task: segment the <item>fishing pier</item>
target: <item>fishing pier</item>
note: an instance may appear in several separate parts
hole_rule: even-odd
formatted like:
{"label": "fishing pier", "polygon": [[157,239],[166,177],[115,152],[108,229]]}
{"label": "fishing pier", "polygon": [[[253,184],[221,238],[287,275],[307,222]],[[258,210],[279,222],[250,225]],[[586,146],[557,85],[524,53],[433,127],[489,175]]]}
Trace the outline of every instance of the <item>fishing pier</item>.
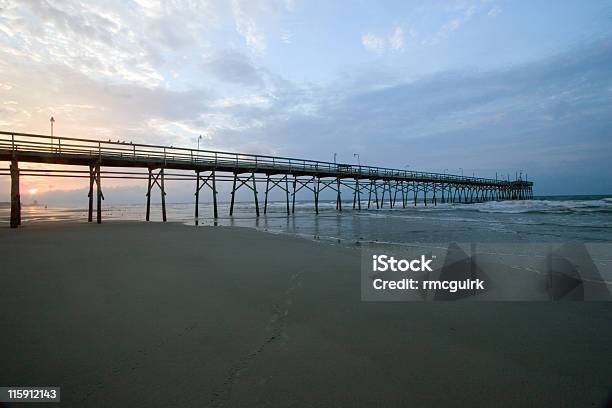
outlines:
{"label": "fishing pier", "polygon": [[[294,212],[296,194],[304,189],[312,193],[315,211],[318,215],[320,193],[331,189],[336,197],[336,210],[342,211],[342,192],[351,194],[354,209],[407,207],[421,201],[423,205],[435,205],[439,203],[471,203],[495,200],[524,200],[533,198],[533,183],[518,177],[513,180],[503,180],[338,163],[283,157],[226,152],[166,146],[9,132],[0,132],[0,161],[10,162],[10,168],[0,168],[0,175],[11,175],[11,210],[10,225],[13,229],[21,224],[20,177],[35,176],[89,178],[88,221],[93,222],[94,196],[97,223],[102,223],[103,179],[132,179],[147,180],[146,207],[146,220],[150,221],[151,195],[160,193],[161,199],[162,220],[166,221],[166,194],[165,182],[169,180],[181,180],[194,182],[195,207],[194,214],[198,220],[200,195],[204,189],[212,195],[213,217],[218,219],[217,186],[220,182],[232,183],[229,214],[233,214],[236,191],[246,188],[252,191],[256,215],[260,216],[260,192],[264,192],[263,213],[267,212],[269,192],[280,189],[286,198],[286,210],[288,215]],[[19,169],[20,162],[68,166],[75,166],[75,170],[62,168]]]}

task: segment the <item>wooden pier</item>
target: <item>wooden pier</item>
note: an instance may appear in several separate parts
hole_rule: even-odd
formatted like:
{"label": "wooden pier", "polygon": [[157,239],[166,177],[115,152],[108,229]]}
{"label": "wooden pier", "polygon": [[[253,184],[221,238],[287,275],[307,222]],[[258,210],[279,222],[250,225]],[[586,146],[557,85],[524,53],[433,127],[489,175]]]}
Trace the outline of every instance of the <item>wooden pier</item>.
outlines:
{"label": "wooden pier", "polygon": [[[10,226],[14,228],[21,224],[21,206],[19,182],[21,176],[89,177],[89,202],[88,221],[93,221],[93,201],[96,196],[96,223],[102,223],[102,178],[148,179],[146,221],[150,219],[151,194],[158,189],[161,196],[162,218],[166,222],[165,180],[195,181],[195,216],[197,221],[201,189],[208,188],[212,195],[214,219],[218,217],[217,194],[217,182],[232,182],[231,197],[229,215],[233,214],[236,193],[241,187],[252,190],[256,216],[260,215],[257,183],[265,183],[263,213],[267,212],[268,194],[275,189],[281,189],[286,199],[286,210],[288,215],[295,211],[295,197],[300,190],[309,190],[313,195],[315,213],[319,213],[319,194],[327,189],[335,191],[337,211],[342,211],[342,191],[351,191],[354,209],[363,210],[362,202],[367,197],[367,208],[392,208],[399,206],[417,205],[417,197],[422,196],[423,205],[443,203],[470,203],[494,200],[523,200],[532,198],[533,183],[516,176],[514,180],[502,180],[358,165],[334,163],[294,158],[236,153],[164,146],[8,132],[0,132],[0,161],[11,162],[9,169],[0,169],[0,175],[11,175],[11,211]],[[19,169],[20,162],[76,166],[86,166],[89,170],[43,169]]]}

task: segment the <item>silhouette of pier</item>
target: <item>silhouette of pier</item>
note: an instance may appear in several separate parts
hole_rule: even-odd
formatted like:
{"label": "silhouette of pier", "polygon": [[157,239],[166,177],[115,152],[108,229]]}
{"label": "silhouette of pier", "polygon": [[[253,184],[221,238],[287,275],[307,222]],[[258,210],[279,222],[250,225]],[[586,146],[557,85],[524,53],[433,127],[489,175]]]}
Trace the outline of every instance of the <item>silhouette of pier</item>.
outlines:
{"label": "silhouette of pier", "polygon": [[[315,210],[318,215],[320,193],[326,190],[335,191],[337,211],[342,211],[342,191],[352,193],[353,209],[362,209],[417,205],[417,198],[421,195],[423,205],[443,203],[470,203],[494,200],[531,200],[533,183],[517,176],[514,180],[504,180],[425,172],[263,155],[258,155],[166,146],[9,132],[0,132],[0,161],[11,162],[9,169],[0,169],[0,175],[11,175],[11,212],[10,225],[14,228],[21,224],[20,176],[80,177],[89,179],[88,210],[88,222],[93,220],[94,196],[96,200],[96,219],[99,224],[102,220],[102,180],[107,178],[138,179],[148,180],[146,220],[150,220],[151,195],[158,189],[161,196],[162,220],[166,221],[165,182],[169,180],[184,180],[195,181],[195,216],[197,221],[200,194],[203,189],[211,190],[213,205],[213,217],[218,219],[217,186],[218,182],[232,182],[229,215],[233,214],[236,192],[243,187],[252,190],[256,216],[260,215],[258,184],[265,183],[263,213],[267,211],[268,195],[273,189],[282,190],[286,199],[286,210],[288,215],[295,211],[295,198],[298,191],[306,190],[312,192]],[[75,166],[87,166],[86,170],[74,169],[19,169],[20,162]],[[171,171],[188,171],[192,174],[175,173]],[[367,206],[362,204],[367,196]]]}

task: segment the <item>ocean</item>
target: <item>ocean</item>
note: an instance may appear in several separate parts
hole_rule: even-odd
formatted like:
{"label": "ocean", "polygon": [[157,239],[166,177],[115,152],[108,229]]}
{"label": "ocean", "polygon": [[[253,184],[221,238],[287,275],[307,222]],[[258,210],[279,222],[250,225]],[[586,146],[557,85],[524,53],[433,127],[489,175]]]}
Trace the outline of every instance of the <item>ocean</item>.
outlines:
{"label": "ocean", "polygon": [[[317,240],[339,240],[347,242],[371,241],[398,243],[455,242],[612,242],[612,196],[554,196],[525,201],[497,201],[469,204],[443,204],[423,206],[422,201],[415,207],[410,205],[403,209],[399,201],[393,209],[386,208],[357,211],[352,209],[352,201],[343,202],[343,212],[336,212],[335,201],[324,201],[319,204],[320,214],[316,216],[312,201],[296,202],[295,214],[286,216],[286,202],[268,202],[267,214],[263,215],[263,203],[260,203],[261,216],[256,218],[254,202],[240,202],[235,204],[234,217],[229,217],[229,203],[219,203],[219,217],[215,222],[211,203],[200,203],[198,225],[235,226],[253,228],[274,233],[289,234]],[[23,206],[22,215],[24,224],[48,221],[86,222],[88,210],[82,206]],[[114,220],[130,220],[145,221],[145,205],[107,205],[103,204],[103,221]],[[193,203],[175,203],[167,205],[167,220],[196,226]],[[151,207],[151,221],[161,221],[161,206],[157,204]],[[0,222],[7,225],[10,210],[5,206],[0,209]],[[362,208],[367,207],[367,202],[362,202]]]}

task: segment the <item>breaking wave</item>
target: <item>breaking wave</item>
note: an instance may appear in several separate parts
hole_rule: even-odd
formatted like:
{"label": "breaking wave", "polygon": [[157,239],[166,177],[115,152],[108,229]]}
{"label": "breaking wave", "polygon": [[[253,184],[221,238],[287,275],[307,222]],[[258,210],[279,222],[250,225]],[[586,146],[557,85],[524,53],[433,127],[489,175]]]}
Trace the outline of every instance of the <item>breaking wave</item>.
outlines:
{"label": "breaking wave", "polygon": [[601,198],[603,199],[585,200],[548,200],[506,201],[490,202],[471,204],[456,204],[454,208],[488,213],[509,213],[507,214],[534,213],[569,214],[576,213],[612,213],[612,198]]}

